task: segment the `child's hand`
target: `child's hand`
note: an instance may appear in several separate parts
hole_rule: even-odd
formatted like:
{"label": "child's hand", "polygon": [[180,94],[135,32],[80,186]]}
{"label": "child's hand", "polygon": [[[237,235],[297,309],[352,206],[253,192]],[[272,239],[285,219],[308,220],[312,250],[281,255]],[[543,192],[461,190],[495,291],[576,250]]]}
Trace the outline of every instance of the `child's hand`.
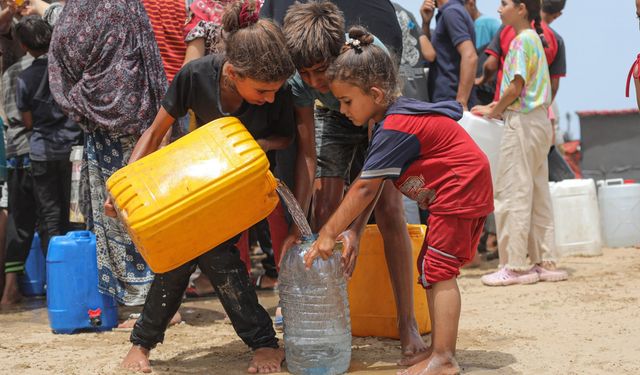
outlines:
{"label": "child's hand", "polygon": [[117,217],[117,213],[113,204],[110,197],[108,196],[104,203],[104,207],[105,215],[111,217],[115,218]]}
{"label": "child's hand", "polygon": [[300,234],[296,226],[292,225],[290,232],[284,240],[281,248],[280,257],[280,261],[281,263],[283,258],[284,260],[284,256],[289,249],[297,244],[301,244],[300,238]]}
{"label": "child's hand", "polygon": [[351,230],[347,230],[338,237],[338,241],[342,241],[343,245],[343,250],[341,259],[345,277],[348,281],[350,279],[355,268],[356,262],[359,252],[359,244],[360,238],[355,231]]}
{"label": "child's hand", "polygon": [[477,105],[472,108],[471,109],[471,113],[477,116],[481,116],[481,117],[485,116],[490,112],[490,108],[486,105]]}
{"label": "child's hand", "polygon": [[321,233],[317,240],[313,243],[311,248],[304,257],[305,267],[309,270],[312,266],[313,262],[317,257],[321,257],[323,260],[327,260],[333,253],[335,245],[335,239],[325,235]]}

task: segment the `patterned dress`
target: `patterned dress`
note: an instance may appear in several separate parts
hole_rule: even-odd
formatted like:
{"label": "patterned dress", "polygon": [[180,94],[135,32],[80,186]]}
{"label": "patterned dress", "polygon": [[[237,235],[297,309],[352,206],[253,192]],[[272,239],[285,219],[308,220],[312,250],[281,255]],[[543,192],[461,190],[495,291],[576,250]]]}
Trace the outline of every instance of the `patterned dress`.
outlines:
{"label": "patterned dress", "polygon": [[84,189],[90,201],[92,225],[97,238],[97,251],[100,292],[114,296],[121,303],[128,305],[142,305],[154,275],[137,250],[120,222],[104,214],[103,206],[106,196],[106,180],[118,169],[125,165],[139,136],[153,121],[167,86],[167,82],[161,60],[148,17],[140,0],[68,0],[55,26],[49,53],[49,70],[51,91],[56,101],[67,115],[83,127],[86,134],[85,171],[89,173]]}

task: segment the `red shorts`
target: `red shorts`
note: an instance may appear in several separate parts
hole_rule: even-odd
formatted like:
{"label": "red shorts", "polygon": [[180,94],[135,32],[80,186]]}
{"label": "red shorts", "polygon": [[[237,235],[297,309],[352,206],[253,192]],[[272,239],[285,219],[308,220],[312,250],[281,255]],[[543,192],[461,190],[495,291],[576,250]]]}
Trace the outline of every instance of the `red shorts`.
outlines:
{"label": "red shorts", "polygon": [[448,280],[458,276],[460,267],[472,260],[476,252],[479,240],[486,220],[486,216],[470,219],[461,218],[457,216],[435,215],[431,214],[428,219],[428,230],[417,264],[420,275],[419,283],[428,289],[434,283]]}

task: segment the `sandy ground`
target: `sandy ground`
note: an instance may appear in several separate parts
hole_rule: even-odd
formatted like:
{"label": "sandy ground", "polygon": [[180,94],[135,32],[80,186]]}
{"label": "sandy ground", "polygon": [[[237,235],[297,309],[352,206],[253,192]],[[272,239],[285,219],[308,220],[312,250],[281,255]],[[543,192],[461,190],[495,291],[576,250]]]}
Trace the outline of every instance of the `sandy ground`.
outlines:
{"label": "sandy ground", "polygon": [[[474,270],[465,270],[459,281],[463,295],[463,309],[458,342],[458,358],[465,374],[640,374],[640,249],[606,249],[603,257],[587,258],[565,258],[560,264],[572,274],[569,281],[553,284],[549,283],[501,288],[483,287],[478,278],[495,266],[495,262]],[[117,365],[130,346],[127,332],[111,332],[99,334],[54,335],[49,330],[44,299],[31,299],[17,307],[0,311],[0,374],[125,374]],[[236,336],[217,299],[211,299],[185,302],[181,310],[186,323],[169,329],[164,343],[151,353],[154,372],[160,374],[243,374],[251,354]],[[353,338],[353,356],[350,373],[394,374],[398,368],[394,364],[399,352],[399,341],[373,338]],[[261,301],[273,315],[276,295],[272,292],[260,292]],[[121,311],[123,316],[133,310]]]}

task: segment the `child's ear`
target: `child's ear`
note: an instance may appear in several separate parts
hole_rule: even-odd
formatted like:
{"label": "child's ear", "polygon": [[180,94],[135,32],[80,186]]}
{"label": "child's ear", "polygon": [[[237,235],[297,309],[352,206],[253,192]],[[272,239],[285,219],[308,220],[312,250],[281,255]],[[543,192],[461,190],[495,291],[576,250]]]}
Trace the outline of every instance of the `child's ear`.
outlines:
{"label": "child's ear", "polygon": [[385,94],[382,90],[375,86],[370,89],[370,91],[375,103],[379,105],[383,105],[385,100]]}
{"label": "child's ear", "polygon": [[232,64],[227,62],[225,66],[226,72],[229,78],[234,81],[237,80],[238,76],[233,65]]}

